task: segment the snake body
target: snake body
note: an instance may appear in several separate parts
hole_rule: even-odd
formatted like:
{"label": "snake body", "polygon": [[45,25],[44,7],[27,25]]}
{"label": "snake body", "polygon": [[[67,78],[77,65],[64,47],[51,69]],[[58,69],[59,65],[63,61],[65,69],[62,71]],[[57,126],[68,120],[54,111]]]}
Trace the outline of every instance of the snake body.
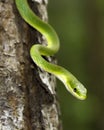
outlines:
{"label": "snake body", "polygon": [[52,27],[47,23],[44,22],[37,16],[35,14],[31,9],[28,4],[27,0],[15,0],[17,8],[23,19],[31,26],[37,30],[43,35],[44,35],[47,41],[47,46],[44,46],[39,44],[35,44],[31,47],[30,52],[31,57],[34,62],[41,68],[50,73],[54,75],[60,80],[62,81],[66,88],[72,95],[81,100],[84,100],[86,97],[87,90],[86,89],[71,73],[64,68],[55,64],[50,63],[43,58],[42,56],[51,56],[55,54],[59,49],[59,39],[56,33]]}

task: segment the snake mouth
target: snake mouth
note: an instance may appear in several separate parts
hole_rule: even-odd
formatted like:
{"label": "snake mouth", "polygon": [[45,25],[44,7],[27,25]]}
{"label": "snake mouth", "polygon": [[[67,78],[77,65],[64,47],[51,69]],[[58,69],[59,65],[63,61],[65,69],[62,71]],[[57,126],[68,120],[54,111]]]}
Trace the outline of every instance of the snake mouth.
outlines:
{"label": "snake mouth", "polygon": [[[80,93],[77,91],[76,93],[72,88],[71,92],[72,90],[71,94],[75,97],[80,100],[85,100],[87,98],[86,93],[87,95],[87,91],[84,93]],[[70,91],[70,90],[69,89],[69,91]]]}
{"label": "snake mouth", "polygon": [[83,93],[83,91],[79,92],[74,92],[73,96],[74,94],[78,99],[83,100],[85,100],[87,98],[86,93],[87,95],[87,90],[85,88]]}
{"label": "snake mouth", "polygon": [[84,100],[88,97],[85,95],[81,95],[76,97],[81,100]]}

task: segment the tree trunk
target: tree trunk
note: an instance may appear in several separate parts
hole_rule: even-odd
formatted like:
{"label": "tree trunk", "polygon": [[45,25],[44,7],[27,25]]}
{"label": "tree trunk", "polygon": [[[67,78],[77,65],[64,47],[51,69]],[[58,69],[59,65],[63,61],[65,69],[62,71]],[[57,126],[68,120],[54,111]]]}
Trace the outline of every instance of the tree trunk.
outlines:
{"label": "tree trunk", "polygon": [[[55,77],[52,75],[42,70],[35,65],[32,61],[30,57],[29,51],[33,43],[47,44],[45,39],[41,34],[31,27],[26,23],[24,21],[19,14],[16,8],[14,0],[1,0],[0,3],[0,130],[61,130],[61,124],[59,118],[60,113],[59,112],[59,108],[58,103],[56,98],[55,85]],[[47,21],[47,12],[46,10],[47,0],[34,0],[32,3],[32,0],[28,0],[31,7],[36,13],[39,16],[45,21]],[[55,62],[55,58],[53,57],[44,57],[50,62]]]}

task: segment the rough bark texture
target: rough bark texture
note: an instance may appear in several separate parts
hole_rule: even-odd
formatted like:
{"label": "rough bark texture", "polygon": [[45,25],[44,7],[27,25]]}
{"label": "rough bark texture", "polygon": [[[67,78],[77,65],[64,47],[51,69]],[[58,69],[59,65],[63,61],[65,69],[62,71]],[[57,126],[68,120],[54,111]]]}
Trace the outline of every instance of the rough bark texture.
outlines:
{"label": "rough bark texture", "polygon": [[[24,21],[20,16],[16,8],[14,0],[0,0],[0,130],[61,130],[61,125],[59,119],[59,112],[58,103],[56,98],[55,85],[55,79],[52,75],[45,72],[36,66],[32,61],[29,54],[30,47],[35,43],[46,44],[45,38],[34,29],[24,22]],[[47,0],[32,0],[34,1],[29,0],[29,3],[32,9],[45,21],[47,21],[47,12],[46,10]],[[47,60],[51,62],[55,62],[55,61],[54,57],[48,57]]]}

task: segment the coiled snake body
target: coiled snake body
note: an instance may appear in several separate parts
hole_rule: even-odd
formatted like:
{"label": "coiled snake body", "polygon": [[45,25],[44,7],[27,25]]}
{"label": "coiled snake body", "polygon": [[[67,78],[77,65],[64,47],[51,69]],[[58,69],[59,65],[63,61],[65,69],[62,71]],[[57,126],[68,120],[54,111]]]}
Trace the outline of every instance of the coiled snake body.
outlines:
{"label": "coiled snake body", "polygon": [[49,56],[53,55],[58,51],[59,47],[59,39],[56,33],[52,27],[48,24],[44,22],[37,16],[35,14],[30,8],[28,4],[27,0],[15,0],[17,8],[23,19],[30,25],[37,30],[43,35],[44,35],[47,41],[47,46],[43,46],[39,44],[36,44],[31,47],[30,54],[33,61],[41,68],[50,73],[55,75],[58,79],[62,81],[67,89],[72,95],[81,100],[84,100],[86,97],[87,90],[86,89],[71,73],[62,67],[54,64],[52,64],[46,61],[42,56]]}

